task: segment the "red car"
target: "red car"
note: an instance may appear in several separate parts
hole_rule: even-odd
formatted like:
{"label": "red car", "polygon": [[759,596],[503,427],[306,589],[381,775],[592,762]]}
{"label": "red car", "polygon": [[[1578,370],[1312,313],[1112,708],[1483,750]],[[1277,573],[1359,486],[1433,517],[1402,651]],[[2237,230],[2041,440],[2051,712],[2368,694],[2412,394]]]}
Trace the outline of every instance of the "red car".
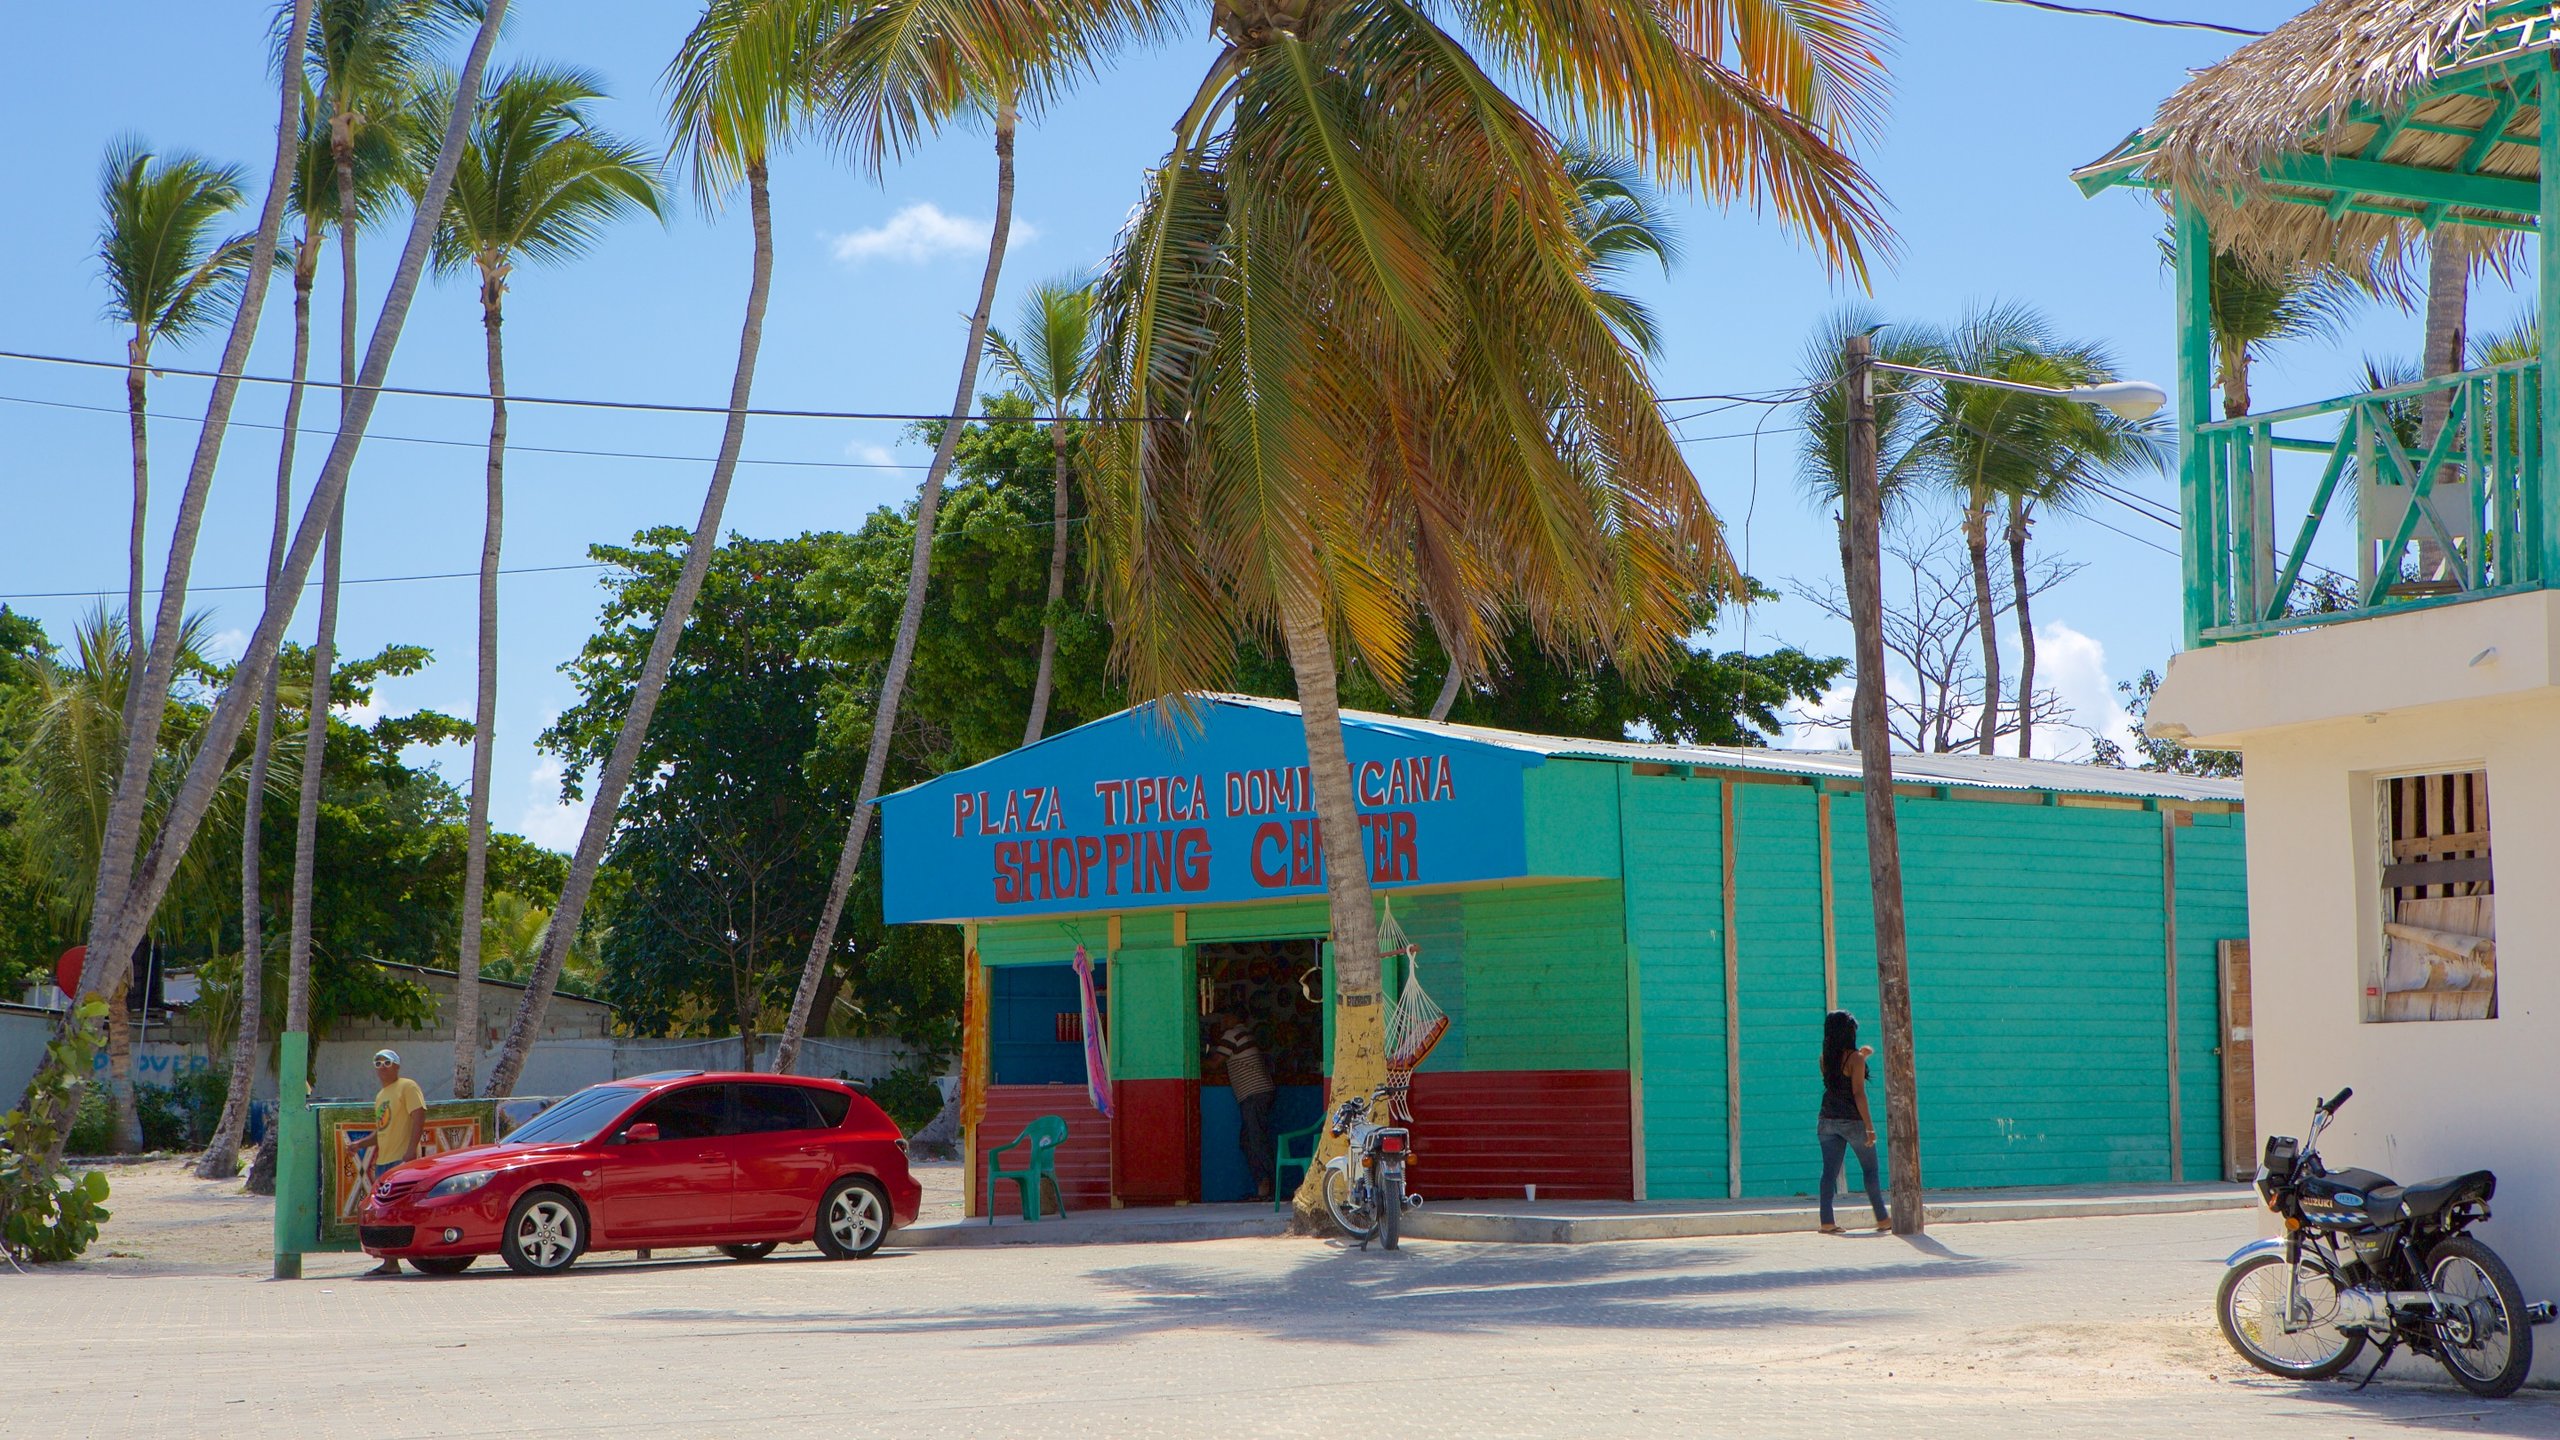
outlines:
{"label": "red car", "polygon": [[757,1073],[664,1072],[595,1086],[565,1098],[497,1143],[411,1161],[384,1175],[364,1206],[358,1236],[366,1253],[408,1261],[427,1274],[458,1274],[478,1256],[495,1253],[520,1274],[558,1273],[587,1251],[716,1246],[737,1260],[761,1259],[783,1243],[812,1240],[829,1258],[850,1259],[872,1255],[892,1229],[913,1223],[921,1200],[898,1129],[868,1098],[841,1082]]}

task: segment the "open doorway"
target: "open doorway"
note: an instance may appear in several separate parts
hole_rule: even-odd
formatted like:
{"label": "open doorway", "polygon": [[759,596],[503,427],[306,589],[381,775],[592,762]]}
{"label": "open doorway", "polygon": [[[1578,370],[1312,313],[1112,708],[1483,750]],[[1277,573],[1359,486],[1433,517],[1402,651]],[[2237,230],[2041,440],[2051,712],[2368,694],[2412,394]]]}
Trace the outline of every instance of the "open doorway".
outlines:
{"label": "open doorway", "polygon": [[1321,954],[1317,940],[1304,939],[1203,944],[1196,947],[1199,1031],[1203,1052],[1200,1074],[1200,1199],[1212,1203],[1253,1199],[1258,1183],[1241,1144],[1242,1116],[1231,1077],[1218,1044],[1216,1016],[1229,1014],[1239,1023],[1261,1055],[1275,1089],[1267,1128],[1273,1136],[1313,1125],[1321,1115],[1323,1073],[1321,996]]}

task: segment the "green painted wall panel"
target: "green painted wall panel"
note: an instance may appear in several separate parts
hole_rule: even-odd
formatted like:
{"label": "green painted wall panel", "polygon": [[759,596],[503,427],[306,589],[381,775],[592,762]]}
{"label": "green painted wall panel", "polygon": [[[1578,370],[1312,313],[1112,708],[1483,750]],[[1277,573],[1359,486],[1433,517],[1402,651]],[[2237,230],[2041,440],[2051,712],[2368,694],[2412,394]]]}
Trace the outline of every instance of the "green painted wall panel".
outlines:
{"label": "green painted wall panel", "polygon": [[1636,955],[1642,1039],[1646,1192],[1650,1198],[1722,1197],[1728,1193],[1721,871],[1720,784],[1712,780],[1633,776],[1626,777],[1628,945]]}
{"label": "green painted wall panel", "polygon": [[[1466,901],[1458,894],[1439,895],[1402,897],[1395,901],[1395,913],[1409,940],[1419,947],[1421,984],[1430,997],[1451,1019],[1451,1026],[1421,1068],[1424,1072],[1465,1070],[1469,1039],[1467,967],[1464,962]],[[1401,987],[1400,971],[1389,982]]]}
{"label": "green painted wall panel", "polygon": [[2248,929],[2243,816],[2197,815],[2192,825],[2177,830],[2180,1066],[2185,1177],[2191,1181],[2219,1179],[2223,1174],[2223,1107],[2220,1043],[2220,991],[2217,946],[2220,941],[2246,938]]}
{"label": "green painted wall panel", "polygon": [[1523,773],[1527,871],[1529,875],[1617,878],[1621,864],[1616,819],[1618,765],[1612,763],[1552,759]]}
{"label": "green painted wall panel", "polygon": [[1122,948],[1114,958],[1111,974],[1115,1030],[1111,1038],[1112,1075],[1115,1080],[1197,1078],[1200,1055],[1196,1017],[1196,974],[1187,948]]}
{"label": "green painted wall panel", "polygon": [[1468,892],[1463,911],[1464,1070],[1622,1069],[1627,1065],[1625,965],[1621,895],[1615,882],[1587,882]]}
{"label": "green painted wall panel", "polygon": [[1187,940],[1194,944],[1228,941],[1321,937],[1329,932],[1329,917],[1325,902],[1318,898],[1245,906],[1227,906],[1191,911],[1187,914]]}
{"label": "green painted wall panel", "polygon": [[1742,784],[1734,787],[1736,839],[1736,925],[1742,1028],[1743,1190],[1754,1195],[1811,1192],[1819,1178],[1819,1160],[1813,1132],[1822,1090],[1817,1063],[1824,1005],[1819,858],[1815,794],[1811,788]]}

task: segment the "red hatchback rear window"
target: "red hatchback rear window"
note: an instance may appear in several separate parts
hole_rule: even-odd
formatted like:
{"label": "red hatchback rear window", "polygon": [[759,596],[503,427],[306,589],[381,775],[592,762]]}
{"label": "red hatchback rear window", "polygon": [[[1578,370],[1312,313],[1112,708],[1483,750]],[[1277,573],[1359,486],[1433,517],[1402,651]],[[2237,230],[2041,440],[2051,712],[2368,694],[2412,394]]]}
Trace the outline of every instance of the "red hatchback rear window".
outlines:
{"label": "red hatchback rear window", "polygon": [[812,1088],[805,1092],[817,1109],[822,1126],[826,1128],[835,1128],[843,1124],[849,1111],[851,1098],[847,1093],[829,1088]]}

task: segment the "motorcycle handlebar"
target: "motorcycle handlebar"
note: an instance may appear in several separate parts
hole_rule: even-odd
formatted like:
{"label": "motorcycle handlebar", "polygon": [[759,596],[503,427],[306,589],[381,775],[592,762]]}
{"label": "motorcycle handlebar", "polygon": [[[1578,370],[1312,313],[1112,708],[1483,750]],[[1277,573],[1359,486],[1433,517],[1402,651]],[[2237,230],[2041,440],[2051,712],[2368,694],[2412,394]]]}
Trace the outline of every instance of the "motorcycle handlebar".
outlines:
{"label": "motorcycle handlebar", "polygon": [[2325,1114],[2334,1114],[2353,1094],[2352,1087],[2344,1087],[2335,1096],[2320,1104],[2319,1109]]}

